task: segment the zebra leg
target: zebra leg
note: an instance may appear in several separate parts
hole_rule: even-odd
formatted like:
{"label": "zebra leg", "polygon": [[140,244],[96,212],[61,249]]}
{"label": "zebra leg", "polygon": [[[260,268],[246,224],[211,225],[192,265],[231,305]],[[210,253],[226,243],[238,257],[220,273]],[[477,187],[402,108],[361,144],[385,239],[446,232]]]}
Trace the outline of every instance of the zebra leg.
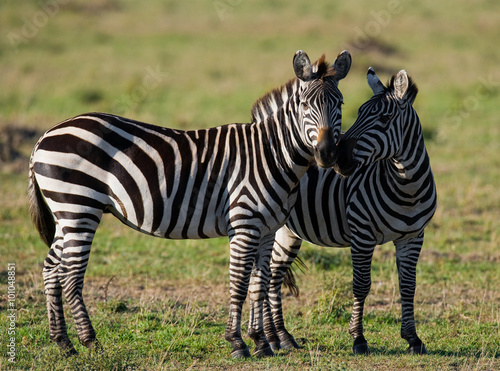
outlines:
{"label": "zebra leg", "polygon": [[396,249],[396,259],[399,277],[399,288],[401,297],[402,311],[401,337],[409,342],[408,352],[414,354],[427,354],[425,345],[417,335],[414,316],[414,299],[416,284],[416,268],[423,242],[423,232],[419,236],[413,239],[395,243]]}
{"label": "zebra leg", "polygon": [[[98,223],[90,222],[87,220],[76,220],[72,221],[68,220],[66,225],[61,228],[65,231],[64,238],[64,246],[61,257],[61,263],[59,269],[59,280],[61,283],[65,297],[70,307],[76,326],[80,343],[90,349],[95,349],[98,345],[95,332],[93,328],[87,311],[82,296],[84,277],[88,262],[92,242]],[[99,221],[102,214],[98,215]]]}
{"label": "zebra leg", "polygon": [[270,266],[271,270],[271,275],[268,293],[265,303],[264,332],[273,350],[284,349],[290,349],[300,348],[292,335],[286,330],[283,317],[281,292],[282,284],[287,272],[297,255],[301,246],[302,240],[298,238],[285,226],[277,232],[273,248],[271,262]]}
{"label": "zebra leg", "polygon": [[230,342],[233,348],[232,354],[233,358],[247,358],[251,357],[250,353],[247,346],[243,340],[241,334],[241,317],[242,307],[247,295],[250,276],[259,244],[259,242],[248,233],[243,233],[239,234],[237,233],[230,237],[230,262],[229,266],[230,276],[230,304],[228,321],[225,332],[225,339]]}
{"label": "zebra leg", "polygon": [[61,259],[63,238],[61,229],[57,225],[55,237],[47,257],[44,262],[43,275],[45,290],[47,305],[49,324],[49,336],[50,340],[56,343],[68,356],[78,354],[70,340],[67,334],[67,329],[64,315],[62,297],[62,287],[58,275]]}
{"label": "zebra leg", "polygon": [[270,269],[269,264],[272,251],[272,246],[274,242],[274,233],[270,236],[267,236],[261,241],[250,278],[249,294],[250,302],[250,319],[248,329],[248,335],[254,342],[256,346],[253,354],[258,357],[269,356],[273,356],[274,353],[265,335],[264,329],[263,310],[264,303],[269,287],[269,283]]}
{"label": "zebra leg", "polygon": [[369,353],[369,348],[366,340],[363,334],[363,313],[365,300],[369,293],[371,286],[371,263],[375,244],[371,245],[365,245],[353,241],[351,247],[351,253],[353,269],[353,286],[354,302],[352,315],[349,326],[349,332],[354,339],[353,350],[353,354],[365,354]]}

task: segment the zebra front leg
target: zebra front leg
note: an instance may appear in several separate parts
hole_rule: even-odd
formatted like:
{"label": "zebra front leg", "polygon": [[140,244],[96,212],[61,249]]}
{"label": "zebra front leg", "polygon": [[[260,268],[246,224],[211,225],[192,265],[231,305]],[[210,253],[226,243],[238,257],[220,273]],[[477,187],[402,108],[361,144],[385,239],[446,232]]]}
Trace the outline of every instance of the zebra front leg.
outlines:
{"label": "zebra front leg", "polygon": [[290,349],[300,348],[292,335],[286,330],[283,315],[281,290],[284,279],[299,251],[302,241],[298,238],[285,226],[277,231],[273,248],[271,262],[270,266],[271,270],[271,275],[268,293],[265,304],[264,328],[266,336],[273,350],[284,349]]}
{"label": "zebra front leg", "polygon": [[403,339],[407,340],[409,345],[408,352],[414,354],[427,354],[425,345],[417,335],[414,316],[414,300],[416,284],[416,268],[423,242],[423,231],[419,236],[413,239],[395,243],[396,249],[396,257],[399,279],[399,288],[401,297],[402,313],[401,336]]}
{"label": "zebra front leg", "polygon": [[67,334],[67,328],[64,315],[62,296],[62,287],[58,276],[58,272],[60,265],[63,239],[58,228],[54,241],[44,262],[43,274],[49,322],[49,339],[54,342],[69,356],[78,354],[70,340]]}
{"label": "zebra front leg", "polygon": [[233,349],[231,354],[233,358],[247,358],[251,357],[249,350],[242,338],[241,333],[241,317],[242,307],[247,295],[251,272],[259,244],[258,240],[252,238],[250,234],[246,233],[239,235],[236,232],[230,239],[230,262],[229,266],[230,276],[230,304],[228,321],[225,332],[225,339],[232,344]]}
{"label": "zebra front leg", "polygon": [[369,293],[371,286],[371,263],[375,244],[371,245],[363,245],[353,241],[351,247],[351,253],[353,269],[353,286],[354,302],[352,315],[349,326],[349,332],[354,339],[353,348],[353,354],[368,354],[370,351],[363,333],[363,313],[365,300]]}
{"label": "zebra front leg", "polygon": [[270,265],[270,259],[272,251],[272,246],[274,242],[274,233],[271,236],[267,236],[262,240],[258,250],[250,279],[249,293],[250,303],[250,319],[248,329],[248,335],[254,342],[256,346],[253,354],[258,357],[269,356],[273,356],[274,353],[265,335],[264,328],[264,302],[266,298],[269,287]]}

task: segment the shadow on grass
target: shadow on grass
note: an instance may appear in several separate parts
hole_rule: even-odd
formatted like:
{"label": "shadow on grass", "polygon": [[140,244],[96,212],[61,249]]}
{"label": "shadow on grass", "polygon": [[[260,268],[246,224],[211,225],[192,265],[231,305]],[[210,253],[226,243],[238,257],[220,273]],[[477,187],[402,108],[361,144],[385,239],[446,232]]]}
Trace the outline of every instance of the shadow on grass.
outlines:
{"label": "shadow on grass", "polygon": [[495,353],[488,353],[490,352],[485,353],[482,351],[476,351],[476,352],[469,350],[461,350],[450,352],[452,351],[444,350],[434,349],[429,351],[429,355],[433,355],[443,357],[447,357],[454,358],[459,357],[474,358],[479,359],[483,358],[500,359],[500,354],[498,351]]}
{"label": "shadow on grass", "polygon": [[[437,349],[427,349],[428,353],[427,355],[412,355],[418,357],[437,356],[441,357],[458,358],[473,358],[478,359],[485,358],[496,359],[500,359],[500,353],[487,352],[485,353],[482,351],[463,350],[453,351]],[[364,355],[355,355],[360,357],[381,356],[399,356],[410,355],[405,348],[405,350],[399,349],[389,349],[381,347],[374,346],[369,344],[370,354]]]}

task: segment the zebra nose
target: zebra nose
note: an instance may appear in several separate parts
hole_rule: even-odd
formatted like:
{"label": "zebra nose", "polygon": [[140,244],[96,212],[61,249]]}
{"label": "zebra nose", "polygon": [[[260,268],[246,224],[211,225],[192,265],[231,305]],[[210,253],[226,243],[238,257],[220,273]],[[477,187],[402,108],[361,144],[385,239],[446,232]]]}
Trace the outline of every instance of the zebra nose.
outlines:
{"label": "zebra nose", "polygon": [[325,168],[332,167],[335,163],[337,161],[338,155],[337,147],[334,139],[333,130],[327,129],[320,129],[318,135],[317,145],[315,146],[314,151],[315,158],[318,165]]}

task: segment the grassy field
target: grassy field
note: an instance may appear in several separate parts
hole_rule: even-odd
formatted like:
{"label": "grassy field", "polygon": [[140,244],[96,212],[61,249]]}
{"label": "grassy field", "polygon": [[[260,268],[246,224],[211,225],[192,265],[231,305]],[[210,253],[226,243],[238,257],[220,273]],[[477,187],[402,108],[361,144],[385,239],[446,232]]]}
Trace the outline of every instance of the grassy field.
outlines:
{"label": "grassy field", "polygon": [[[394,370],[500,370],[500,149],[499,95],[500,91],[500,27],[500,4],[496,1],[364,1],[335,2],[324,0],[309,2],[220,0],[190,1],[74,0],[25,1],[7,0],[0,2],[0,369],[47,370],[273,369]],[[249,122],[251,104],[269,89],[280,85],[293,76],[292,57],[301,48],[314,60],[324,53],[331,62],[342,49],[349,49],[354,59],[350,74],[339,84],[344,96],[344,130],[354,121],[358,107],[371,95],[364,76],[371,65],[384,81],[404,67],[421,88],[415,104],[423,125],[438,189],[438,210],[426,233],[426,240],[418,267],[416,305],[417,329],[430,354],[424,357],[406,355],[406,342],[400,339],[400,307],[393,245],[377,247],[373,265],[373,286],[365,311],[365,333],[373,354],[357,357],[351,354],[352,341],[347,331],[352,304],[350,251],[305,246],[301,254],[309,269],[299,276],[300,298],[285,297],[285,314],[288,327],[304,346],[294,352],[280,351],[273,359],[232,360],[224,334],[228,305],[228,239],[168,241],[137,234],[111,217],[105,217],[95,239],[84,290],[87,305],[105,354],[90,354],[78,344],[80,356],[65,360],[49,339],[41,270],[47,251],[28,218],[26,197],[27,163],[31,149],[41,133],[63,119],[88,111],[104,111],[175,128],[198,128],[233,122]],[[15,365],[9,361],[9,268],[15,266]],[[67,308],[70,336],[77,343],[76,330]]]}

